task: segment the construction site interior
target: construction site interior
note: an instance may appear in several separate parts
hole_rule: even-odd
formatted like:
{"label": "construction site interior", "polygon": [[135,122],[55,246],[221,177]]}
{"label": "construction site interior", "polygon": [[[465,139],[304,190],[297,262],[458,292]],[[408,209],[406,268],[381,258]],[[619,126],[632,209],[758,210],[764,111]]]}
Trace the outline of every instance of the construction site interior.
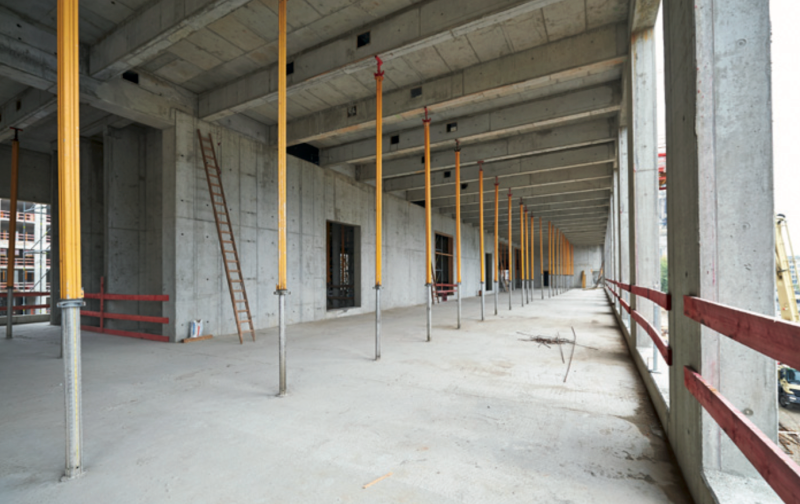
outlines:
{"label": "construction site interior", "polygon": [[296,502],[301,503],[800,503],[800,412],[791,413],[800,396],[800,331],[793,250],[774,208],[769,2],[752,0],[0,0],[0,409],[0,503]]}

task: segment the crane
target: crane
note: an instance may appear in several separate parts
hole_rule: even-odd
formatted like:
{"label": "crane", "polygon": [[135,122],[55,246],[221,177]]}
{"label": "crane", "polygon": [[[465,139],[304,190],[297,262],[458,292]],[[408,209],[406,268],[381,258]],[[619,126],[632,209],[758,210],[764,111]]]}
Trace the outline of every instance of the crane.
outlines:
{"label": "crane", "polygon": [[[786,242],[788,241],[789,250],[791,253],[791,259],[797,275],[798,271],[793,250],[785,215],[781,214],[777,214],[775,220],[775,233],[776,267],[777,287],[781,316],[784,320],[795,322],[800,322],[800,315],[791,274],[788,255],[786,249]],[[785,230],[786,241],[784,241],[784,228]]]}

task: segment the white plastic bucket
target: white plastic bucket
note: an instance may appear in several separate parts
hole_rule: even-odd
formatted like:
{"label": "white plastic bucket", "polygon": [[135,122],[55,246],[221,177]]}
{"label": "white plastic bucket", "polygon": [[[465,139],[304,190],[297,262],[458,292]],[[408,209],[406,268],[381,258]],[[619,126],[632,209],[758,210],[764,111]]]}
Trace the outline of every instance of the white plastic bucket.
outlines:
{"label": "white plastic bucket", "polygon": [[200,319],[190,321],[189,330],[189,338],[195,338],[200,336],[202,332],[202,320]]}

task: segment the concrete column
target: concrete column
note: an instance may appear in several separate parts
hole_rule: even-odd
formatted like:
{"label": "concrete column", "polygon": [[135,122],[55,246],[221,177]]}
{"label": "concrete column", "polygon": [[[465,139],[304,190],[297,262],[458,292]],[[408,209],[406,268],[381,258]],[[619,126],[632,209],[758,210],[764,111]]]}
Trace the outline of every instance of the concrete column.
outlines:
{"label": "concrete column", "polygon": [[[628,152],[628,127],[621,127],[619,131],[619,178],[617,219],[619,227],[618,245],[619,253],[619,276],[618,281],[625,283],[630,283],[630,225],[628,205],[630,191],[629,187]],[[622,319],[630,321],[628,314],[620,307]],[[626,291],[622,291],[622,297],[629,303],[631,298]]]}
{"label": "concrete column", "polygon": [[[650,28],[631,35],[630,90],[628,94],[630,119],[628,152],[629,192],[629,220],[631,279],[629,283],[648,288],[657,288],[660,278],[658,219],[658,177],[657,164],[658,160],[657,131],[657,100],[654,29]],[[631,305],[647,320],[653,322],[653,305],[650,301],[632,296]],[[631,335],[639,349],[650,349],[654,345],[646,332],[631,324]]]}
{"label": "concrete column", "polygon": [[[618,281],[621,275],[620,271],[619,246],[619,212],[618,208],[619,194],[619,180],[620,176],[619,163],[619,155],[618,157],[613,176],[613,185],[609,212],[610,220],[613,226],[613,230],[611,248],[613,279]],[[619,313],[621,307],[618,301],[614,297],[614,308]]]}
{"label": "concrete column", "polygon": [[669,439],[696,502],[711,502],[705,482],[713,486],[724,474],[728,490],[737,480],[729,475],[758,476],[753,468],[683,385],[684,366],[692,366],[774,441],[777,437],[776,372],[775,361],[713,332],[683,315],[683,295],[693,295],[739,308],[774,316],[775,282],[774,262],[769,3],[758,0],[681,0],[664,3],[666,71],[666,102],[669,224],[668,231],[669,281],[674,304],[670,316],[670,342],[674,350],[670,379]]}

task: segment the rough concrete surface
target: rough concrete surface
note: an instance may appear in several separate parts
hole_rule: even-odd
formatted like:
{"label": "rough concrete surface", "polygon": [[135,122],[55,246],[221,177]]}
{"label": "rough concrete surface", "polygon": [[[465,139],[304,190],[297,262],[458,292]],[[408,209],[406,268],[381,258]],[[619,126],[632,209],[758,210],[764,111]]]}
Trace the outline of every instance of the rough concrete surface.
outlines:
{"label": "rough concrete surface", "polygon": [[[239,346],[234,335],[188,344],[163,344],[97,334],[83,334],[84,453],[87,473],[78,480],[59,484],[64,459],[63,366],[58,357],[58,328],[45,325],[19,326],[15,340],[0,340],[0,454],[0,502],[26,503],[253,502],[425,502],[526,503],[691,502],[644,388],[637,375],[602,290],[576,291],[508,311],[480,323],[478,298],[465,300],[463,330],[455,330],[456,303],[435,304],[433,342],[425,343],[425,308],[421,306],[384,311],[383,360],[373,361],[374,318],[372,314],[294,325],[288,328],[288,397],[277,399],[277,331],[259,331],[257,342]],[[578,343],[566,384],[566,366],[557,347],[540,346],[519,333],[572,339],[571,326],[575,328]],[[391,471],[392,475],[367,488],[362,486]],[[572,347],[564,345],[564,358],[568,361]]]}

